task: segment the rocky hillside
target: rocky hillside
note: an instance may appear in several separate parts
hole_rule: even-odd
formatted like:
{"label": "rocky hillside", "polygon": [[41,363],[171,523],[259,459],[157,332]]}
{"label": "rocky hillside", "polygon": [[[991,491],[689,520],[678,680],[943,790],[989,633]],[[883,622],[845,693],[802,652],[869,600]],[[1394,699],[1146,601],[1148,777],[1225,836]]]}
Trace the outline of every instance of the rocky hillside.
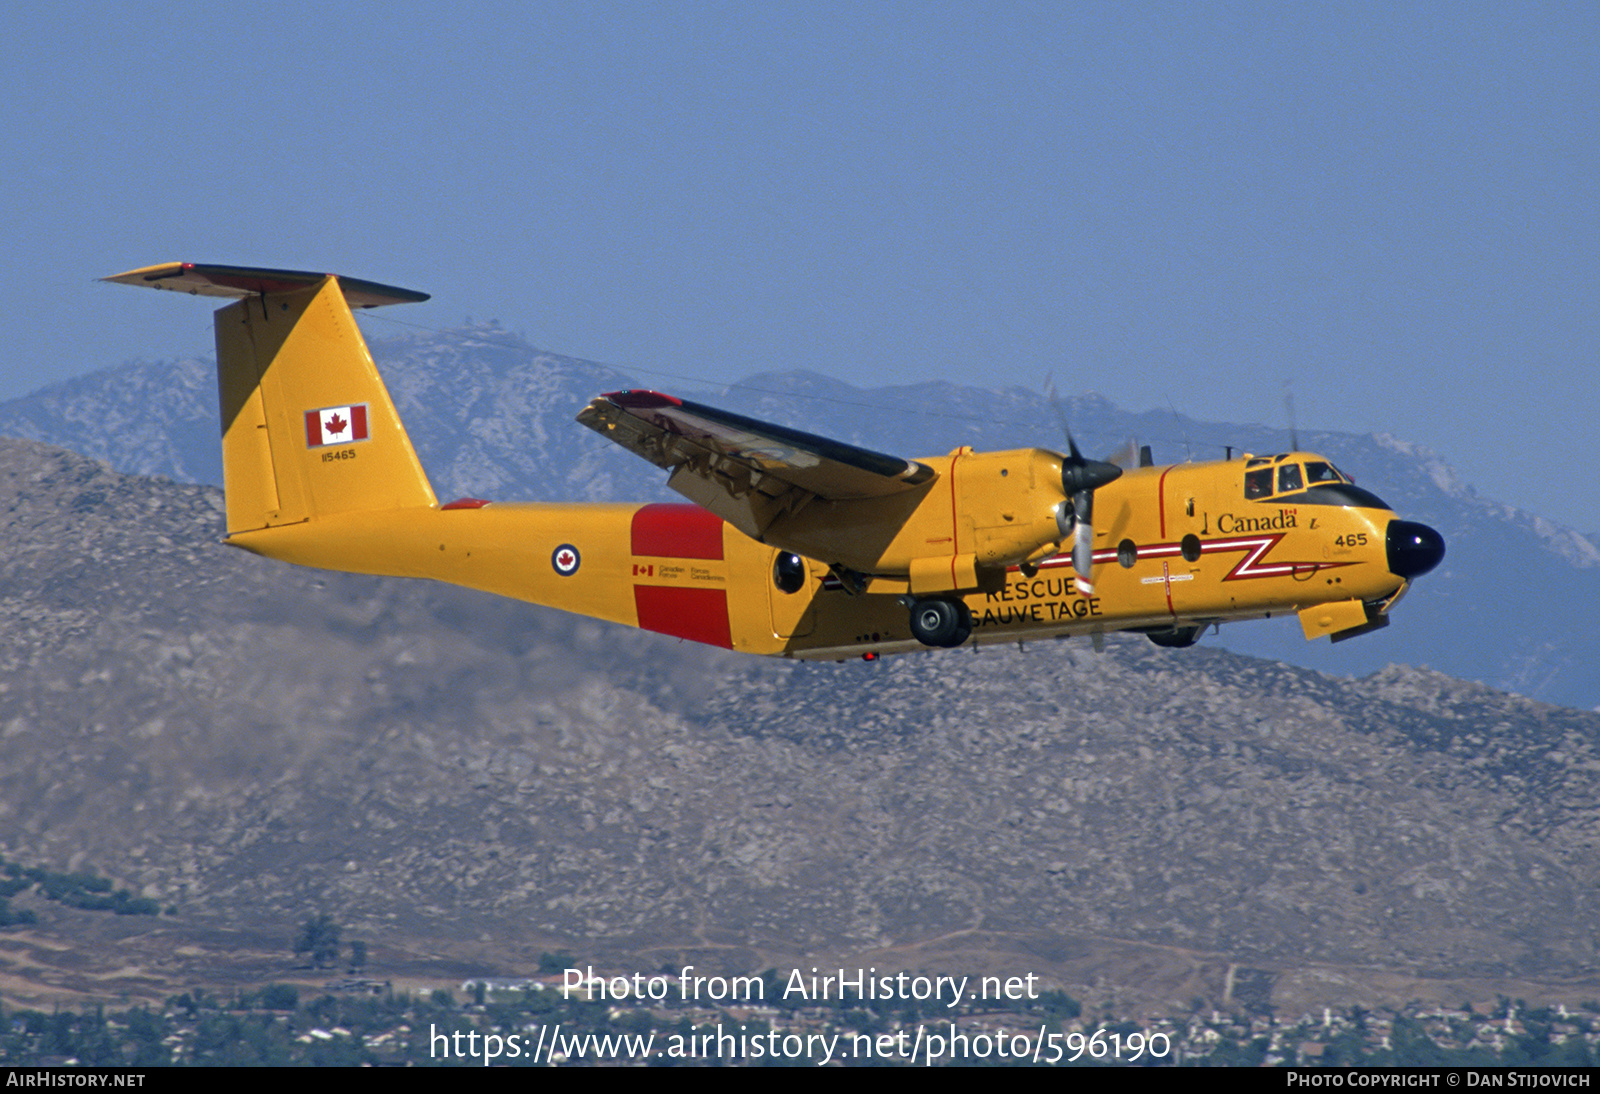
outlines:
{"label": "rocky hillside", "polygon": [[355,937],[525,973],[550,949],[649,968],[682,961],[737,970],[847,959],[1037,971],[1059,982],[1189,1003],[1197,970],[1245,966],[1260,998],[1288,1006],[1337,989],[1356,1002],[1395,980],[1466,993],[1463,983],[1536,983],[1586,999],[1597,993],[1596,886],[1600,879],[1600,716],[1543,705],[1419,669],[1391,667],[1355,682],[1207,648],[1166,652],[1139,641],[934,653],[871,664],[810,665],[754,660],[439,586],[301,571],[221,547],[217,490],[122,474],[56,448],[0,441],[0,854],[57,869],[94,868],[171,907],[190,928],[278,928],[326,909]]}

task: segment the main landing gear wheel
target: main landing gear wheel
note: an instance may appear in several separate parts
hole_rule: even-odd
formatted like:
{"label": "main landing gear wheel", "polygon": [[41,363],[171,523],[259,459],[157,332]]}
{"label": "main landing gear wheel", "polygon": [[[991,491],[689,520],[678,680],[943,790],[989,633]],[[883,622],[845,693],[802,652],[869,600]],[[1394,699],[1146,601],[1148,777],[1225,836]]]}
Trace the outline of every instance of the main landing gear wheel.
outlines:
{"label": "main landing gear wheel", "polygon": [[939,599],[925,599],[915,602],[910,611],[910,627],[913,634],[924,645],[943,648],[952,648],[962,645],[972,633],[971,614],[962,602]]}

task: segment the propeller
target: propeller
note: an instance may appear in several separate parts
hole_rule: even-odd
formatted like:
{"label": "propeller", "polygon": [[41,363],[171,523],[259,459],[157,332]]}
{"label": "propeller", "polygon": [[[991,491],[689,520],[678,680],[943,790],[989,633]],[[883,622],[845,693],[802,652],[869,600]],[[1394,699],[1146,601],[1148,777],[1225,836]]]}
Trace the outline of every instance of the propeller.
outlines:
{"label": "propeller", "polygon": [[1092,573],[1094,536],[1093,527],[1093,498],[1095,490],[1116,480],[1122,473],[1122,468],[1113,463],[1088,459],[1083,456],[1072,436],[1053,381],[1047,378],[1046,387],[1048,397],[1070,451],[1062,460],[1062,484],[1066,499],[1056,510],[1057,525],[1064,541],[1070,535],[1073,541],[1072,556],[1079,587],[1086,593],[1093,594]]}
{"label": "propeller", "polygon": [[1134,438],[1130,437],[1119,447],[1107,456],[1107,462],[1114,464],[1124,469],[1140,466],[1140,450]]}

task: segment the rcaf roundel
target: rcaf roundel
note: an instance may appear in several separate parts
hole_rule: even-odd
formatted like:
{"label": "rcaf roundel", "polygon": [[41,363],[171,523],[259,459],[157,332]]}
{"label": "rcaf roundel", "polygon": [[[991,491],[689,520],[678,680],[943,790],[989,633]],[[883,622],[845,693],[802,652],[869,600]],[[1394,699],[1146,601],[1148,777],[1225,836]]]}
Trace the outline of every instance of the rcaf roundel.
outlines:
{"label": "rcaf roundel", "polygon": [[306,411],[305,416],[308,447],[314,447],[351,443],[368,439],[368,404],[357,404]]}
{"label": "rcaf roundel", "polygon": [[551,556],[552,566],[560,576],[570,576],[578,570],[581,562],[580,555],[576,547],[570,544],[562,544],[555,549]]}

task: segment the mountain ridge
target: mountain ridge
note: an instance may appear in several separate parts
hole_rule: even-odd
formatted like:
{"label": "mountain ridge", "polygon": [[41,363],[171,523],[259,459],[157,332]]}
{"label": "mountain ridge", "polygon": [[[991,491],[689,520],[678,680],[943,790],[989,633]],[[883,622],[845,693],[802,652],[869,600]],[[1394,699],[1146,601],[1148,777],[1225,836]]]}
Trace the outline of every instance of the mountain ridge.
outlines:
{"label": "mountain ridge", "polygon": [[530,971],[543,951],[565,950],[627,969],[681,963],[739,972],[895,953],[1044,973],[1069,988],[1093,983],[1150,1007],[1187,1006],[1196,976],[1220,985],[1219,964],[1251,968],[1273,1006],[1306,1006],[1335,969],[1352,1002],[1388,997],[1398,976],[1418,998],[1515,982],[1576,1002],[1600,986],[1600,941],[1592,930],[1600,871],[1600,718],[1402,665],[1354,681],[1206,647],[1174,652],[1115,635],[1102,655],[1075,641],[824,665],[751,658],[439,585],[297,569],[223,547],[218,490],[120,473],[59,448],[0,441],[0,753],[0,854],[62,868],[97,865],[197,930],[280,931],[325,910],[377,951],[437,955],[438,967]]}

